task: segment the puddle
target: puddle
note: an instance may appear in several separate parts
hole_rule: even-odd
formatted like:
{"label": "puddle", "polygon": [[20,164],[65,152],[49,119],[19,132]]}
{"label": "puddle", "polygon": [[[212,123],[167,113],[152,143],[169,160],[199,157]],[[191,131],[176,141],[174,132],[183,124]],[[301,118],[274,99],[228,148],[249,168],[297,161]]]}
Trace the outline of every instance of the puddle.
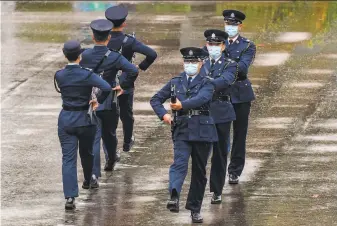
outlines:
{"label": "puddle", "polygon": [[19,129],[21,130],[17,130],[16,134],[21,135],[28,135],[37,134],[42,131],[44,130],[38,129]]}
{"label": "puddle", "polygon": [[302,73],[305,74],[313,74],[324,75],[333,74],[334,72],[333,70],[325,69],[305,69],[307,70],[302,70]]}
{"label": "puddle", "polygon": [[142,202],[140,203],[148,202],[152,202],[157,200],[158,199],[152,196],[137,196],[132,198],[128,201],[135,202]]}
{"label": "puddle", "polygon": [[274,108],[305,108],[309,105],[294,104],[288,105],[290,104],[278,104],[280,105],[275,105],[271,107]]}
{"label": "puddle", "polygon": [[335,145],[312,145],[304,149],[308,149],[306,150],[316,152],[318,153],[331,152],[337,152],[337,144]]}
{"label": "puddle", "polygon": [[300,141],[304,140],[313,141],[337,141],[337,134],[321,134],[319,135],[311,135],[303,136],[301,135],[296,137],[295,140]]}
{"label": "puddle", "polygon": [[59,112],[27,112],[29,113],[24,113],[25,115],[38,116],[58,116],[59,114]]}
{"label": "puddle", "polygon": [[288,59],[290,57],[290,53],[284,53],[272,52],[274,53],[257,54],[254,63],[255,66],[276,66],[284,64]]}
{"label": "puddle", "polygon": [[287,42],[285,43],[299,42],[310,39],[312,35],[311,33],[307,32],[284,32],[280,34],[276,39],[277,42]]}
{"label": "puddle", "polygon": [[319,88],[324,86],[324,84],[323,83],[315,82],[298,82],[300,83],[295,83],[287,84],[287,87],[304,88]]}
{"label": "puddle", "polygon": [[318,122],[313,124],[312,127],[316,127],[330,129],[337,129],[337,119],[329,119],[327,120],[322,122]]}

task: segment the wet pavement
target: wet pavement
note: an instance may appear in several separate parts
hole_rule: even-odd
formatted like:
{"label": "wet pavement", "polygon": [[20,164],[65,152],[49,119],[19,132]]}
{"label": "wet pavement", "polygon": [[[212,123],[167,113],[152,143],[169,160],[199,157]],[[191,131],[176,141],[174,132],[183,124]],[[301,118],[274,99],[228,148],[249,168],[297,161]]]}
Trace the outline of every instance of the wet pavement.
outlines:
{"label": "wet pavement", "polygon": [[[189,176],[184,185],[180,214],[172,214],[166,210],[168,175],[168,168],[172,161],[172,146],[170,138],[170,129],[159,121],[150,108],[149,99],[165,82],[182,70],[178,48],[192,45],[203,46],[203,31],[209,28],[220,28],[224,25],[221,13],[224,8],[236,8],[246,13],[243,36],[249,37],[258,46],[256,58],[249,75],[257,96],[252,108],[247,150],[247,162],[239,186],[225,186],[222,205],[210,205],[211,194],[207,190],[202,209],[205,225],[337,225],[337,105],[336,74],[337,46],[336,36],[337,6],[336,2],[235,2],[227,3],[187,2],[173,3],[129,2],[128,32],[135,31],[138,38],[158,51],[158,59],[147,72],[141,72],[136,86],[135,103],[135,127],[136,145],[130,153],[122,153],[122,159],[113,173],[103,173],[98,191],[80,190],[76,212],[65,212],[61,176],[61,153],[56,130],[57,118],[62,103],[53,86],[53,74],[66,64],[61,50],[63,42],[69,39],[80,39],[87,47],[91,46],[89,24],[91,20],[104,17],[104,10],[117,2],[67,2],[29,3],[19,2],[3,2],[1,8],[2,45],[1,52],[1,111],[2,115],[1,146],[1,225],[190,225],[189,211],[183,209],[188,187]],[[79,163],[78,171],[81,185],[82,175]],[[122,135],[120,127],[118,133],[121,141]],[[137,62],[143,58],[137,55]]]}

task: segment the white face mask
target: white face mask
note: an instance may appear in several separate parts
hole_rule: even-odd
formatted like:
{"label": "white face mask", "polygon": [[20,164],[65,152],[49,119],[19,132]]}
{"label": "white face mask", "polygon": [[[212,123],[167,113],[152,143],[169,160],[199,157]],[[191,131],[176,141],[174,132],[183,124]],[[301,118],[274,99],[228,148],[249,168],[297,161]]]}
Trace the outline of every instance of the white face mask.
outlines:
{"label": "white face mask", "polygon": [[199,63],[184,63],[184,70],[187,75],[190,76],[196,75],[198,72]]}
{"label": "white face mask", "polygon": [[228,33],[229,37],[231,38],[235,37],[238,33],[238,26],[234,25],[225,25],[225,32]]}
{"label": "white face mask", "polygon": [[207,46],[207,47],[209,54],[210,57],[215,60],[216,59],[220,57],[222,53],[221,48],[221,46]]}

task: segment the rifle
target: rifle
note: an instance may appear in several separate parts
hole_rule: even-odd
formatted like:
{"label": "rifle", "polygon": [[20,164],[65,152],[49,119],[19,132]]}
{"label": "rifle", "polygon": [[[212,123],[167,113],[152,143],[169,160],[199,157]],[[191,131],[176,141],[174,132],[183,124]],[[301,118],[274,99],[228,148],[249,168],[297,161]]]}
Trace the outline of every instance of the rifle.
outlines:
{"label": "rifle", "polygon": [[[173,119],[173,120],[171,124],[171,128],[172,136],[175,128],[177,115],[177,111],[173,110],[172,109]],[[176,103],[176,98],[175,85],[171,84],[171,101],[172,103]]]}
{"label": "rifle", "polygon": [[[135,64],[136,55],[134,51],[131,62],[133,64]],[[137,37],[135,36],[135,32],[133,32],[132,35],[133,38]]]}

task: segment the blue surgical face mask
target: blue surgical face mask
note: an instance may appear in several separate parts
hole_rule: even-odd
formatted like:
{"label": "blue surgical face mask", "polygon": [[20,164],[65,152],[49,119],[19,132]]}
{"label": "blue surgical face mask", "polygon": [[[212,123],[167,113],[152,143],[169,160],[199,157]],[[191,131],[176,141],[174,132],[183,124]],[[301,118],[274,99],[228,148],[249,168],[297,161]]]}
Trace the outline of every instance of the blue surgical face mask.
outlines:
{"label": "blue surgical face mask", "polygon": [[199,63],[184,63],[184,70],[187,75],[190,76],[196,75],[198,73]]}
{"label": "blue surgical face mask", "polygon": [[225,25],[225,32],[228,33],[229,37],[231,38],[235,37],[238,33],[238,26],[236,25]]}
{"label": "blue surgical face mask", "polygon": [[207,46],[207,47],[209,54],[210,57],[215,60],[216,59],[220,57],[222,53],[221,46]]}

